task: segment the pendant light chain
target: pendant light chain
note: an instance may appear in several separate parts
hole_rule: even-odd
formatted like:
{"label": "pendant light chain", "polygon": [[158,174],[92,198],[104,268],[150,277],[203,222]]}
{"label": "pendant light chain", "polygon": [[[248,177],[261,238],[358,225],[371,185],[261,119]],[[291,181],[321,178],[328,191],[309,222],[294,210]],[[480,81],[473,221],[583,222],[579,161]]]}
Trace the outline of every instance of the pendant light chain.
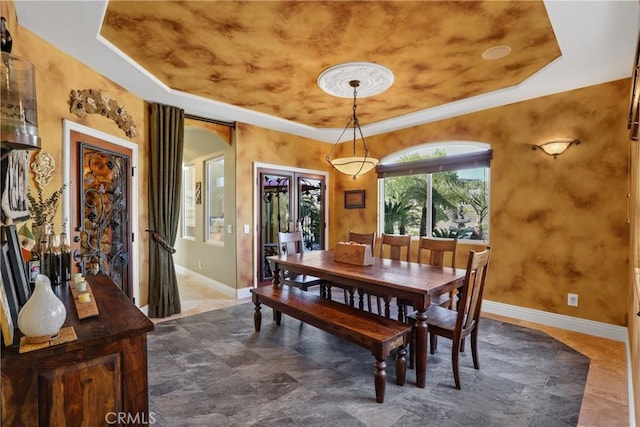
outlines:
{"label": "pendant light chain", "polygon": [[357,88],[359,85],[359,81],[353,81],[349,83],[353,86],[353,124],[353,156],[356,157],[356,142],[357,138],[356,129],[359,128],[359,123],[356,112],[357,106],[356,100],[357,98]]}
{"label": "pendant light chain", "polygon": [[[353,99],[352,116],[336,142],[333,146],[326,159],[338,172],[351,176],[354,180],[358,176],[371,170],[378,164],[378,160],[369,157],[369,150],[357,117],[357,89],[360,84],[360,80],[349,80],[349,84],[353,89]],[[342,137],[351,125],[353,126],[353,157],[345,157],[330,159],[336,148],[340,143]],[[357,148],[358,134],[362,141],[364,152],[364,157],[357,156]]]}

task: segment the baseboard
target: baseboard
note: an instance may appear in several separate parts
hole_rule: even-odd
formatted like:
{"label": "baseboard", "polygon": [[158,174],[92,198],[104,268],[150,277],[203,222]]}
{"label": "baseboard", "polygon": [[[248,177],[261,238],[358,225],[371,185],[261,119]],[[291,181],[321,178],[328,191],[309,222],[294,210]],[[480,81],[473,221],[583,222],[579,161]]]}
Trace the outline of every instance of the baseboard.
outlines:
{"label": "baseboard", "polygon": [[624,342],[628,342],[628,332],[626,327],[619,326],[553,313],[496,302],[484,300],[482,304],[482,310],[486,312],[541,324],[609,339]]}
{"label": "baseboard", "polygon": [[228,296],[234,298],[239,298],[237,290],[226,285],[209,277],[202,275],[187,268],[176,264],[175,267],[177,273],[184,275],[197,280],[202,283],[210,287],[215,290],[219,291]]}
{"label": "baseboard", "polygon": [[237,289],[237,299],[251,298],[251,294],[250,290],[253,289],[250,287],[244,287],[246,288]]}

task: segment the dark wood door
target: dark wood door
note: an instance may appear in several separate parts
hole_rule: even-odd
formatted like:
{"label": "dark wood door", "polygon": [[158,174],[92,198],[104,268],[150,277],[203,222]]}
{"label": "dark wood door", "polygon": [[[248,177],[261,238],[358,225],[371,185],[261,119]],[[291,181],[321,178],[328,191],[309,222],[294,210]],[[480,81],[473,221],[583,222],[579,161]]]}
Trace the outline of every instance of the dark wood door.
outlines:
{"label": "dark wood door", "polygon": [[129,297],[133,297],[130,261],[133,235],[130,224],[131,212],[131,179],[133,171],[131,161],[132,153],[128,148],[113,144],[98,138],[72,130],[70,140],[71,178],[70,207],[71,217],[69,221],[73,259],[73,270],[81,272],[86,275],[97,274],[107,274]]}

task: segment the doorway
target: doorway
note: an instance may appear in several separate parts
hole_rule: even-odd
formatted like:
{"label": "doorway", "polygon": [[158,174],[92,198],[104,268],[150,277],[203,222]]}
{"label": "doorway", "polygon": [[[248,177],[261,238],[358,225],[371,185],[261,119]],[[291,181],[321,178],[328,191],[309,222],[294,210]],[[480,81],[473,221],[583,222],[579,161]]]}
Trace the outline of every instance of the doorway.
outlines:
{"label": "doorway", "polygon": [[282,169],[258,168],[256,175],[258,179],[259,210],[257,277],[258,287],[270,284],[273,277],[270,265],[266,257],[278,254],[277,246],[278,232],[289,232],[301,230],[304,244],[304,250],[325,250],[326,234],[325,205],[326,195],[326,178],[323,174]]}
{"label": "doorway", "polygon": [[80,272],[84,275],[107,274],[127,296],[135,301],[139,291],[137,284],[137,245],[135,234],[137,227],[137,180],[134,173],[137,161],[137,146],[132,144],[74,123],[65,121],[64,131],[63,180],[69,184],[64,195],[63,211],[71,240],[72,260],[72,271]]}

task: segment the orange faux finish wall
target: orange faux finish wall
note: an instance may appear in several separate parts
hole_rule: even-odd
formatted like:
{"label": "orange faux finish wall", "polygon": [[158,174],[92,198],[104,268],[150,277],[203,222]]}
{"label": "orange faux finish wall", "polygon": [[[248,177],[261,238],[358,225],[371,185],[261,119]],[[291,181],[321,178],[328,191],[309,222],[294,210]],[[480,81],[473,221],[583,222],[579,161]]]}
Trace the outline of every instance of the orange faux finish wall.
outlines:
{"label": "orange faux finish wall", "polygon": [[[38,131],[42,141],[41,148],[47,152],[54,158],[56,165],[51,183],[42,190],[46,198],[62,185],[62,162],[63,120],[66,119],[115,136],[119,138],[130,140],[139,146],[139,161],[138,165],[139,183],[138,193],[141,201],[139,205],[139,228],[135,233],[139,240],[140,280],[140,305],[148,304],[148,242],[145,230],[148,226],[148,209],[146,201],[148,197],[147,162],[147,110],[145,102],[34,34],[25,28],[18,25],[13,11],[8,18],[9,29],[13,37],[13,54],[28,59],[35,67],[37,99]],[[98,114],[90,115],[80,119],[69,111],[69,94],[72,89],[94,89],[103,91],[125,108],[132,117],[138,132],[135,138],[128,138],[115,122]],[[62,218],[62,207],[60,205],[54,226],[57,232],[61,232]],[[30,189],[35,189],[36,183],[31,176]],[[3,2],[3,17],[5,5],[13,7],[13,2]],[[33,151],[32,158],[37,153]]]}
{"label": "orange faux finish wall", "polygon": [[[253,174],[254,162],[321,171],[327,171],[330,167],[324,158],[331,147],[325,143],[282,133],[238,122],[235,133],[236,153],[236,189],[237,199],[236,204],[238,229],[243,224],[255,224],[253,219],[255,199],[255,178]],[[248,234],[237,233],[237,242],[238,288],[252,287],[254,282],[253,267],[257,261],[254,259],[253,244],[256,239],[255,230]],[[331,198],[326,206],[333,206]]]}
{"label": "orange faux finish wall", "polygon": [[[424,143],[457,140],[465,140],[489,143],[493,149],[490,196],[490,245],[494,248],[485,296],[489,300],[618,325],[626,325],[629,278],[629,248],[627,160],[628,134],[626,123],[630,81],[626,79],[609,83],[540,98],[377,136],[367,138],[372,157],[382,158],[399,150]],[[377,181],[374,173],[356,179],[339,176],[335,178],[336,194],[332,217],[341,218],[332,223],[332,242],[344,238],[350,230],[377,230]],[[539,151],[532,151],[531,146],[558,137],[579,138],[582,142],[555,159]],[[341,191],[354,188],[366,190],[366,208],[362,210],[345,210],[342,206]],[[568,292],[579,294],[579,307],[569,307],[566,303]]]}

